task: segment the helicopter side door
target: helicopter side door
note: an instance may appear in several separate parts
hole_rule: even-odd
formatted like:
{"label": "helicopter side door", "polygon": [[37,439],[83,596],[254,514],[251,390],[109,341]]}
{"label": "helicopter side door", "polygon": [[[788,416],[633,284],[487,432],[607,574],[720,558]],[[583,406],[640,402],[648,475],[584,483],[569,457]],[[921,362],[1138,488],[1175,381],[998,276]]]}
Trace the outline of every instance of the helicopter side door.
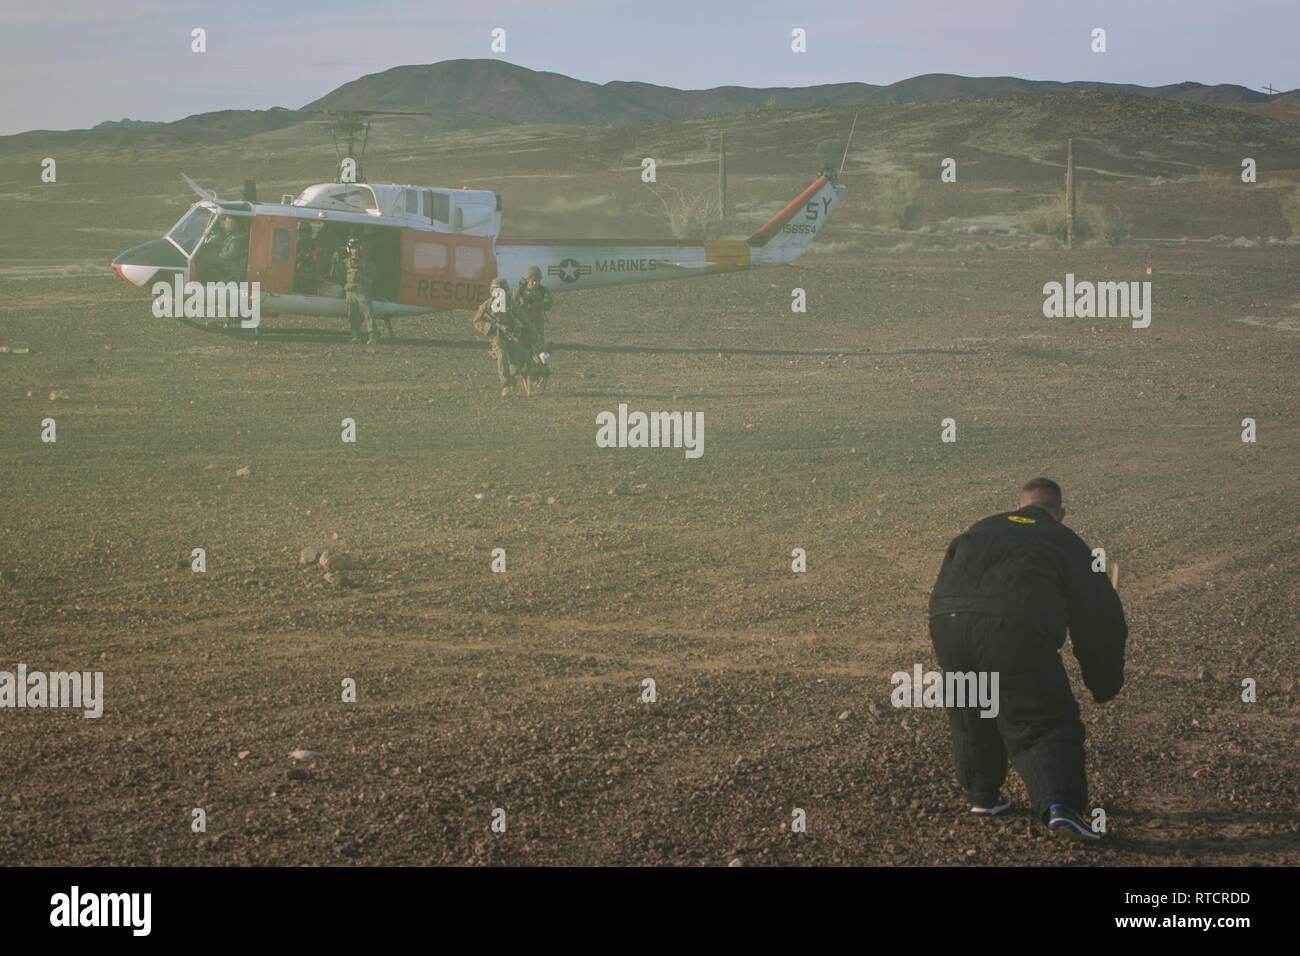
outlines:
{"label": "helicopter side door", "polygon": [[298,220],[293,217],[258,215],[252,219],[249,242],[249,280],[260,283],[260,292],[265,293],[281,293],[288,294],[293,292],[293,272],[296,252]]}
{"label": "helicopter side door", "polygon": [[402,237],[401,280],[399,299],[401,304],[418,306],[430,309],[472,309],[487,298],[490,282],[496,275],[496,263],[489,238],[404,229]]}

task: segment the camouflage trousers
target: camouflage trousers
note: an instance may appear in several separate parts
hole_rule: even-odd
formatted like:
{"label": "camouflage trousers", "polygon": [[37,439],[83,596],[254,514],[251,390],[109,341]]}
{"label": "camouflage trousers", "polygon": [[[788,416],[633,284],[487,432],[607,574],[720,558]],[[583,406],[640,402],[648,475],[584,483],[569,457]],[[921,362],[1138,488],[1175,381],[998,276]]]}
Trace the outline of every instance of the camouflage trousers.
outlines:
{"label": "camouflage trousers", "polygon": [[354,338],[358,337],[363,328],[371,336],[377,336],[377,330],[372,305],[369,295],[363,292],[345,291],[345,303],[351,334]]}
{"label": "camouflage trousers", "polygon": [[496,363],[500,385],[504,388],[510,387],[517,376],[523,373],[528,359],[527,349],[517,341],[504,342],[498,338],[493,338],[489,349]]}

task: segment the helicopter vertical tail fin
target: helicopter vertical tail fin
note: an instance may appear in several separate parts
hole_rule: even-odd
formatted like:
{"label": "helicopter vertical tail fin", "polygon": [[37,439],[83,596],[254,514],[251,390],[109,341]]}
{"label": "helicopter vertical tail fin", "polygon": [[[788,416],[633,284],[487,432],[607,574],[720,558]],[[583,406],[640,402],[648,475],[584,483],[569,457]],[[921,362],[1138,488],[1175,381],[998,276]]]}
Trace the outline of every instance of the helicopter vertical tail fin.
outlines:
{"label": "helicopter vertical tail fin", "polygon": [[798,258],[824,226],[831,212],[839,203],[846,187],[836,182],[830,173],[823,173],[748,239],[751,260],[755,266],[788,264]]}

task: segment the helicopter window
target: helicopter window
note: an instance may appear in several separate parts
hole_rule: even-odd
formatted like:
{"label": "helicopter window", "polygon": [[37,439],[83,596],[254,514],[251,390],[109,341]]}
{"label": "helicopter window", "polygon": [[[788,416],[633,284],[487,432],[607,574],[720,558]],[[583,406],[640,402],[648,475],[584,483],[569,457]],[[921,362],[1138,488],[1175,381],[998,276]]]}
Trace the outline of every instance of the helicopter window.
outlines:
{"label": "helicopter window", "polygon": [[413,249],[413,270],[419,273],[440,272],[445,271],[447,265],[448,253],[447,247],[444,243],[436,242],[417,242]]}
{"label": "helicopter window", "polygon": [[274,261],[287,262],[290,257],[291,237],[288,229],[278,228],[273,230],[272,255]]}
{"label": "helicopter window", "polygon": [[177,245],[183,250],[186,256],[192,255],[198,242],[215,216],[214,211],[197,205],[187,213],[173,228],[167,235]]}
{"label": "helicopter window", "polygon": [[449,198],[446,194],[429,191],[429,197],[431,200],[431,205],[429,215],[430,220],[444,223],[448,223],[450,219],[450,203]]}
{"label": "helicopter window", "polygon": [[407,214],[419,216],[420,212],[420,199],[418,191],[409,189],[404,190],[405,210]]}
{"label": "helicopter window", "polygon": [[476,246],[461,246],[456,249],[456,273],[458,277],[465,278],[476,277],[482,270],[485,263],[485,256],[483,248]]}

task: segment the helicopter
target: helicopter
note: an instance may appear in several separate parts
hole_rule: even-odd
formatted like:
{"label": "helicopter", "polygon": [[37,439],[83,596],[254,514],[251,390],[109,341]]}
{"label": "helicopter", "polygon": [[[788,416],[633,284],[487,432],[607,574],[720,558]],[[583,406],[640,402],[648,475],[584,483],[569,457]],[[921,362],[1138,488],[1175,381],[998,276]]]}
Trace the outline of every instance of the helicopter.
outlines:
{"label": "helicopter", "polygon": [[[718,274],[791,263],[809,246],[843,196],[845,188],[827,168],[747,239],[558,239],[502,237],[502,197],[494,190],[367,182],[354,152],[359,135],[363,156],[373,115],[425,115],[396,111],[331,111],[338,165],[335,182],[314,184],[277,202],[258,201],[255,182],[246,180],[239,200],[222,199],[181,173],[199,199],[163,237],[130,248],[112,260],[113,273],[130,284],[151,290],[157,282],[258,282],[262,315],[345,316],[342,286],[331,280],[332,259],[349,238],[358,238],[373,270],[372,306],[377,319],[391,323],[392,318],[452,310],[473,310],[490,295],[490,283],[499,276],[514,286],[531,266],[539,267],[555,292]],[[246,235],[237,264],[223,263],[224,273],[216,274],[206,249],[222,231]],[[340,156],[339,135],[347,141]]]}

